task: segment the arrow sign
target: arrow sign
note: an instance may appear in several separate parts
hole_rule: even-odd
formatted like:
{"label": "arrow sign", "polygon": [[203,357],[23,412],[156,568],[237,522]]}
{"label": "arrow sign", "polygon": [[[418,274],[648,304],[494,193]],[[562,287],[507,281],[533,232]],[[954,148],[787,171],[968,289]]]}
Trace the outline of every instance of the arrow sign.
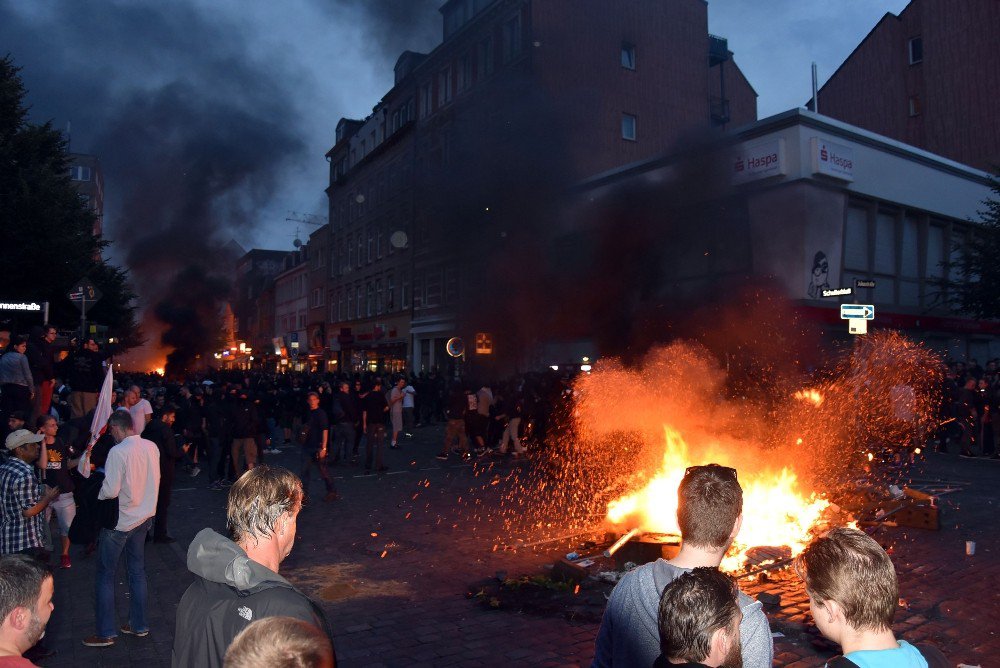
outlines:
{"label": "arrow sign", "polygon": [[840,311],[840,319],[855,319],[874,320],[875,306],[871,305],[845,304],[841,304]]}
{"label": "arrow sign", "polygon": [[91,305],[100,300],[103,295],[97,287],[87,278],[84,278],[73,285],[73,289],[66,296],[80,308],[85,299],[87,304]]}

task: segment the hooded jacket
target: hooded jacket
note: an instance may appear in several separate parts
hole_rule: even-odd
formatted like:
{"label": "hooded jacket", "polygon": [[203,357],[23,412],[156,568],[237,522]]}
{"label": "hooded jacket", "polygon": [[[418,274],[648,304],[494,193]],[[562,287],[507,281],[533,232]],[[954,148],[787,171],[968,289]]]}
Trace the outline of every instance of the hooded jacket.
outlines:
{"label": "hooded jacket", "polygon": [[197,577],[183,595],[177,610],[172,662],[173,668],[221,668],[226,650],[239,632],[255,620],[273,616],[288,616],[311,623],[333,639],[323,610],[281,576],[251,559],[237,544],[206,527],[198,533],[188,549],[187,567]]}
{"label": "hooded jacket", "polygon": [[[612,592],[607,604],[597,638],[592,668],[616,666],[643,667],[653,666],[660,652],[658,617],[660,595],[668,584],[690,569],[677,567],[664,560],[660,559],[638,567],[624,575]],[[746,668],[771,668],[773,656],[773,644],[768,622],[761,603],[739,591],[738,604],[744,616],[740,624],[740,635],[743,664]]]}

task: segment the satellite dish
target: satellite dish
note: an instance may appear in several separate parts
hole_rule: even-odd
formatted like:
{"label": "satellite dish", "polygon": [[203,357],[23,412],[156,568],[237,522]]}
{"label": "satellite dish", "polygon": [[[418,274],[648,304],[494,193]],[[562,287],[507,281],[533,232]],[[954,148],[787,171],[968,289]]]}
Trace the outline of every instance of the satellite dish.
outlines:
{"label": "satellite dish", "polygon": [[394,248],[401,249],[406,247],[408,242],[408,238],[405,232],[398,230],[390,234],[389,242]]}
{"label": "satellite dish", "polygon": [[300,248],[302,246],[302,242],[299,238],[295,238],[293,242],[293,246],[296,248]]}

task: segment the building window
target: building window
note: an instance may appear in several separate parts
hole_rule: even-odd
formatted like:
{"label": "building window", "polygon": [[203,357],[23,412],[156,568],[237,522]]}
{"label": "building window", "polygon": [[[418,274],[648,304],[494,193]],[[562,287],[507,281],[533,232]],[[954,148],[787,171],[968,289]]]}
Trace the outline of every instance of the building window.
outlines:
{"label": "building window", "polygon": [[914,95],[909,97],[908,104],[908,113],[910,117],[915,117],[921,115],[921,103],[919,95]]}
{"label": "building window", "polygon": [[360,267],[363,261],[363,255],[364,243],[363,238],[361,233],[359,232],[357,236],[356,251],[356,265],[354,266]]}
{"label": "building window", "polygon": [[408,272],[404,270],[401,277],[401,306],[404,310],[410,306],[411,293],[409,281],[409,276]]}
{"label": "building window", "polygon": [[395,291],[394,276],[391,271],[387,276],[386,299],[386,312],[392,312],[395,308]]}
{"label": "building window", "polygon": [[622,138],[626,140],[635,141],[636,139],[636,116],[628,114],[622,114],[621,128]]}
{"label": "building window", "polygon": [[467,53],[460,58],[458,70],[458,77],[457,88],[458,92],[462,92],[470,86],[472,82],[472,64],[473,60],[471,54]]}
{"label": "building window", "polygon": [[495,68],[494,41],[492,36],[478,43],[477,52],[477,75],[480,80],[491,75]]}
{"label": "building window", "polygon": [[362,317],[363,309],[363,287],[359,282],[356,286],[355,295],[355,317],[359,319]]}
{"label": "building window", "polygon": [[443,106],[449,103],[452,97],[452,87],[451,68],[449,67],[441,71],[439,75],[438,90],[438,107]]}
{"label": "building window", "polygon": [[432,269],[427,273],[426,280],[425,306],[429,307],[441,306],[442,292],[442,271],[439,269]]}
{"label": "building window", "polygon": [[923,54],[922,37],[914,37],[909,40],[908,45],[909,64],[916,64],[922,62],[923,58]]}
{"label": "building window", "polygon": [[91,181],[91,171],[90,167],[86,166],[75,165],[70,168],[70,178],[74,181]]}
{"label": "building window", "polygon": [[384,309],[383,294],[383,285],[381,279],[376,279],[375,284],[375,292],[376,312],[379,316],[382,314]]}
{"label": "building window", "polygon": [[367,262],[370,263],[374,260],[374,236],[373,231],[369,228],[367,231]]}
{"label": "building window", "polygon": [[420,108],[421,118],[425,118],[431,115],[433,109],[432,104],[432,82],[425,82],[421,88],[420,93]]}
{"label": "building window", "polygon": [[353,291],[349,288],[347,288],[346,293],[346,318],[350,319],[354,306],[354,298]]}
{"label": "building window", "polygon": [[848,210],[845,225],[844,266],[848,269],[868,271],[868,250],[869,246],[868,237],[867,211],[863,208],[851,206]]}
{"label": "building window", "polygon": [[376,234],[376,258],[380,260],[383,256],[383,238],[384,236],[381,224],[377,229]]}
{"label": "building window", "polygon": [[502,45],[503,61],[505,64],[510,62],[520,53],[522,46],[522,26],[520,13],[505,21],[502,27]]}
{"label": "building window", "polygon": [[636,68],[636,46],[627,42],[623,42],[621,48],[621,64],[624,69],[635,70]]}

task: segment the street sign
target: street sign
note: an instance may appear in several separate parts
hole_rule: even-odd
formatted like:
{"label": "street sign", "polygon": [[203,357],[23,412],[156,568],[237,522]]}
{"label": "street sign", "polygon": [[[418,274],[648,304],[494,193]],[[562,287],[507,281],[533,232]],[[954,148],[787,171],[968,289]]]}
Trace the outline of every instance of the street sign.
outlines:
{"label": "street sign", "polygon": [[100,300],[103,295],[100,291],[88,278],[85,277],[74,284],[67,296],[77,307],[82,309],[84,305],[91,306],[95,303]]}
{"label": "street sign", "polygon": [[840,319],[853,319],[874,320],[875,306],[871,305],[845,304],[841,304],[840,309]]}
{"label": "street sign", "polygon": [[488,355],[492,354],[493,350],[492,338],[491,334],[485,333],[476,333],[476,354]]}
{"label": "street sign", "polygon": [[855,279],[855,288],[867,288],[872,289],[876,287],[876,284],[874,280]]}
{"label": "street sign", "polygon": [[452,357],[457,358],[462,356],[465,351],[464,342],[462,338],[458,337],[451,337],[446,344],[446,352]]}
{"label": "street sign", "polygon": [[845,288],[823,289],[821,293],[822,297],[847,296],[851,295],[853,291],[849,286]]}
{"label": "street sign", "polygon": [[858,318],[852,318],[848,320],[849,326],[849,334],[860,335],[867,334],[867,320]]}

